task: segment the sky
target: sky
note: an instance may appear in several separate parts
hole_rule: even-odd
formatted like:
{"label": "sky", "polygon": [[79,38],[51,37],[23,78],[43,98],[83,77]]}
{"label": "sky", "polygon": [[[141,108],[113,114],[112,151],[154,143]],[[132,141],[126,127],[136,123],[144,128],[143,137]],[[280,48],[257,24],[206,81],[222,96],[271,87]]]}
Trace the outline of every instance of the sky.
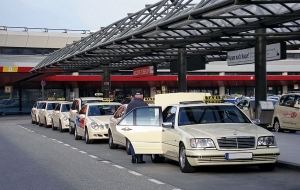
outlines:
{"label": "sky", "polygon": [[87,30],[96,31],[100,29],[100,27],[105,27],[112,23],[124,18],[127,17],[127,13],[135,13],[145,8],[145,4],[152,4],[162,1],[160,0],[0,0],[0,26],[15,27],[41,28],[58,29]]}

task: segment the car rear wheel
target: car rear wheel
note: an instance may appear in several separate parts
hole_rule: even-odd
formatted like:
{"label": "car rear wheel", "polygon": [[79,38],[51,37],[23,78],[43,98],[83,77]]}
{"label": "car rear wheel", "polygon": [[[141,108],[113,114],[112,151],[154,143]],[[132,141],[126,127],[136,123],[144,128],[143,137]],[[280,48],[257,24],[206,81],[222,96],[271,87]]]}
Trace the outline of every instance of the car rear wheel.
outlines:
{"label": "car rear wheel", "polygon": [[126,137],[126,151],[128,155],[131,155],[130,148],[130,142]]}
{"label": "car rear wheel", "polygon": [[109,131],[108,135],[109,133],[109,147],[110,149],[114,149],[118,148],[118,145],[114,144],[113,141],[113,137],[111,133],[111,131]]}
{"label": "car rear wheel", "polygon": [[38,125],[39,125],[39,121],[38,123],[37,118],[35,115],[35,124]]}
{"label": "car rear wheel", "polygon": [[274,123],[274,127],[273,125],[275,131],[278,132],[283,132],[283,130],[282,130],[278,119],[276,119]]}
{"label": "car rear wheel", "polygon": [[82,137],[78,135],[77,130],[78,129],[75,129],[74,134],[75,140],[81,140],[82,138]]}
{"label": "car rear wheel", "polygon": [[165,158],[160,156],[161,155],[155,154],[151,154],[151,161],[154,163],[163,163]]}
{"label": "car rear wheel", "polygon": [[196,169],[190,165],[186,157],[186,151],[185,147],[183,143],[180,144],[179,159],[179,164],[180,168],[183,173],[190,173],[195,172]]}
{"label": "car rear wheel", "polygon": [[85,140],[86,144],[90,144],[93,142],[89,139],[89,135],[88,130],[89,129],[85,128]]}
{"label": "car rear wheel", "polygon": [[35,124],[35,122],[32,116],[31,117],[31,124]]}
{"label": "car rear wheel", "polygon": [[262,171],[273,171],[275,169],[276,165],[277,164],[260,164],[262,165],[258,165],[259,169]]}

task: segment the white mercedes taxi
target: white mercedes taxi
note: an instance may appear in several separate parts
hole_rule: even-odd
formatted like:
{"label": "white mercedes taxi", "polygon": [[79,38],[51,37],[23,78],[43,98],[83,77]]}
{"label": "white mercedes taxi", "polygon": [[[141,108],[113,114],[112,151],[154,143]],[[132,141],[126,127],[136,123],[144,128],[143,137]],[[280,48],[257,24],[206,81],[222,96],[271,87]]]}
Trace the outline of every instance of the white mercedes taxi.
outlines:
{"label": "white mercedes taxi", "polygon": [[[139,107],[133,110],[123,117],[116,125],[116,130],[130,140],[134,148],[136,154],[151,154],[151,158],[152,162],[163,162],[165,158],[178,161],[181,171],[185,173],[194,172],[197,166],[228,165],[256,165],[262,170],[270,171],[274,169],[280,152],[276,144],[275,136],[269,131],[257,125],[251,120],[235,105],[230,103],[207,103],[210,97],[206,97],[202,103],[191,102],[167,105],[162,112],[162,106]],[[219,99],[213,98],[214,102]]]}
{"label": "white mercedes taxi", "polygon": [[42,106],[45,102],[46,101],[36,101],[33,106],[31,110],[31,123],[34,124],[38,125],[39,120],[38,119],[38,113]]}
{"label": "white mercedes taxi", "polygon": [[39,126],[45,126],[45,128],[51,127],[52,125],[52,115],[54,108],[62,101],[46,101],[42,106],[38,113],[38,118]]}
{"label": "white mercedes taxi", "polygon": [[96,140],[104,139],[108,139],[108,131],[109,123],[110,119],[114,113],[122,104],[117,102],[107,102],[103,98],[103,102],[89,103],[83,105],[76,119],[76,127],[74,132],[75,140],[80,140],[83,136],[84,138],[86,143],[89,144]]}
{"label": "white mercedes taxi", "polygon": [[69,130],[69,117],[70,111],[69,113],[72,103],[73,102],[60,102],[55,108],[52,114],[52,130],[57,130],[57,129],[61,132],[66,131],[64,130]]}

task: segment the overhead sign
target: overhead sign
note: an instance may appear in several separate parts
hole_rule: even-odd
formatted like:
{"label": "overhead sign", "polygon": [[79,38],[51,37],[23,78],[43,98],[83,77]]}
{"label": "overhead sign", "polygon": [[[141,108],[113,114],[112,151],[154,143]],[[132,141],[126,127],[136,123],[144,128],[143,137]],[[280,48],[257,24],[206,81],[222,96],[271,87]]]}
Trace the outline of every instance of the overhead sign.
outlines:
{"label": "overhead sign", "polygon": [[12,86],[5,86],[4,89],[5,93],[11,93],[12,91]]}
{"label": "overhead sign", "polygon": [[[255,48],[250,48],[246,49],[233,51],[228,52],[227,55],[227,62],[228,66],[239,65],[247,64],[251,64],[255,62]],[[277,43],[275,44],[271,44],[266,46],[266,60],[269,61],[282,59],[286,59],[286,44],[284,43]]]}
{"label": "overhead sign", "polygon": [[144,66],[146,67],[142,67],[133,69],[133,77],[145,77],[152,76],[154,73],[154,67],[152,66]]}

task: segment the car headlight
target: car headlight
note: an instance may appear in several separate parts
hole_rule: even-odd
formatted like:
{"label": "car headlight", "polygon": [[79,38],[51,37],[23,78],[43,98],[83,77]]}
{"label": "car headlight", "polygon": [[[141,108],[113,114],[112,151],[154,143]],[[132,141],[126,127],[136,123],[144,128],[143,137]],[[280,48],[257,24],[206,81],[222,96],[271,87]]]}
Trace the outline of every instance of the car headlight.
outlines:
{"label": "car headlight", "polygon": [[51,119],[52,117],[52,115],[50,114],[48,114],[48,118]]}
{"label": "car headlight", "polygon": [[92,128],[96,130],[100,129],[99,128],[99,126],[96,122],[92,122],[91,125]]}
{"label": "car headlight", "polygon": [[213,143],[212,139],[201,139],[193,138],[195,139],[190,139],[190,146],[193,148],[215,148],[214,141]]}
{"label": "car headlight", "polygon": [[276,141],[274,136],[261,136],[263,137],[259,137],[258,140],[257,145],[260,146],[276,146]]}
{"label": "car headlight", "polygon": [[65,121],[68,121],[68,117],[63,117],[64,122]]}

